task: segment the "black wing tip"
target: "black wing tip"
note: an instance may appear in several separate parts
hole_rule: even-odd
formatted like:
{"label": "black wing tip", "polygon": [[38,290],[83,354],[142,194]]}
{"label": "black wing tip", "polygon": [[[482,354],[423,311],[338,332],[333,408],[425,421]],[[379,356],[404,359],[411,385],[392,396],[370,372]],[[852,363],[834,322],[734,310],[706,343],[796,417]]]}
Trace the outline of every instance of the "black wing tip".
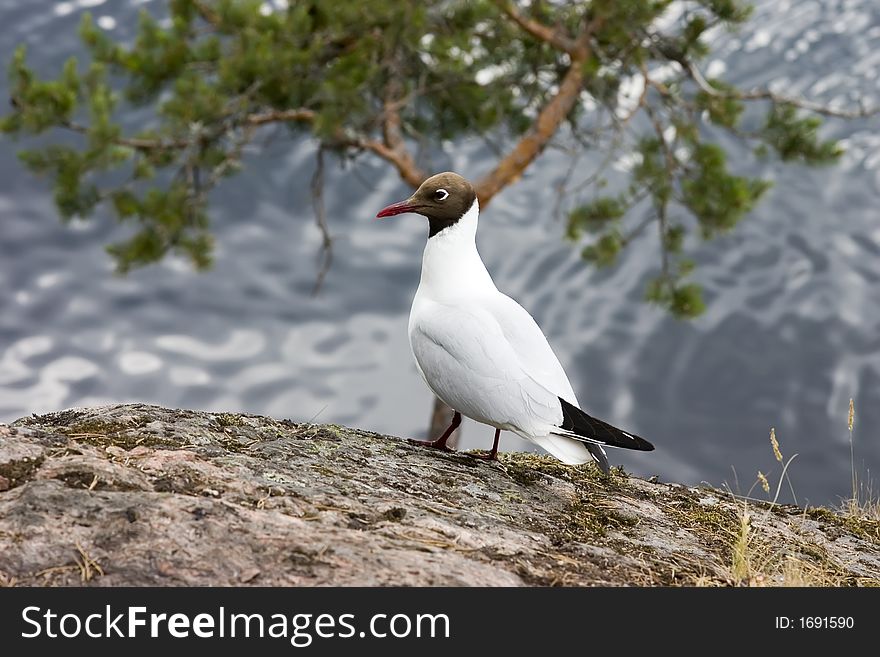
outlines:
{"label": "black wing tip", "polygon": [[609,475],[611,470],[607,456],[602,448],[596,445],[586,445],[597,466],[604,475]]}
{"label": "black wing tip", "polygon": [[655,451],[655,446],[651,443],[637,436],[633,436],[638,440],[639,444],[638,451]]}
{"label": "black wing tip", "polygon": [[653,444],[637,435],[621,430],[601,420],[595,418],[558,396],[563,412],[562,428],[591,439],[600,441],[604,445],[641,451],[653,451],[655,448]]}

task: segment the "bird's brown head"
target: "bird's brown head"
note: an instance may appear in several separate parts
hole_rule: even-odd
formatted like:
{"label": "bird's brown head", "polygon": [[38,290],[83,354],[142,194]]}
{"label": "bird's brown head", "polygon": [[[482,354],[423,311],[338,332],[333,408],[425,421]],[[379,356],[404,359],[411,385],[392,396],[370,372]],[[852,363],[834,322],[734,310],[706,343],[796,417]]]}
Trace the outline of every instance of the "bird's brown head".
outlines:
{"label": "bird's brown head", "polygon": [[429,220],[429,237],[432,237],[444,229],[455,224],[472,206],[476,198],[476,193],[472,185],[457,173],[445,172],[434,175],[425,180],[411,197],[403,201],[390,205],[375,215],[379,218],[410,212],[421,214]]}

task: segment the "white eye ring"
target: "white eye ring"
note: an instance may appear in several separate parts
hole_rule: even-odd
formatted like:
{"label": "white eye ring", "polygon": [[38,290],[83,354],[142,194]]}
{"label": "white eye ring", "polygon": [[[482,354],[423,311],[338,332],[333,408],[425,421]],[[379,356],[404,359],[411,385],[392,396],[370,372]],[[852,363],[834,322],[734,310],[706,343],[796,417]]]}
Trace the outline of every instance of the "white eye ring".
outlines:
{"label": "white eye ring", "polygon": [[449,194],[446,190],[441,188],[441,189],[436,190],[435,194],[435,198],[439,201],[444,201],[449,195]]}

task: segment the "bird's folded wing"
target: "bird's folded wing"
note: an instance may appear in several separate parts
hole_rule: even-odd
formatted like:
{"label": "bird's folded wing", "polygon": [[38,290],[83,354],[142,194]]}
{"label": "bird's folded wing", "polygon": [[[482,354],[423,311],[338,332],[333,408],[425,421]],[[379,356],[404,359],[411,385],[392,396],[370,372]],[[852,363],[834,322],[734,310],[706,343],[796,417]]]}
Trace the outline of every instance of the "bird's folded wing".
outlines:
{"label": "bird's folded wing", "polygon": [[577,407],[578,402],[570,382],[562,366],[542,330],[530,314],[512,298],[500,293],[487,300],[484,306],[497,322],[521,366],[529,375],[544,387]]}
{"label": "bird's folded wing", "polygon": [[411,341],[414,354],[426,379],[439,397],[466,415],[482,421],[510,425],[528,433],[542,436],[562,422],[562,412],[558,394],[546,388],[526,371],[519,355],[512,346],[494,315],[478,304],[452,306],[433,304],[422,310],[412,327]]}

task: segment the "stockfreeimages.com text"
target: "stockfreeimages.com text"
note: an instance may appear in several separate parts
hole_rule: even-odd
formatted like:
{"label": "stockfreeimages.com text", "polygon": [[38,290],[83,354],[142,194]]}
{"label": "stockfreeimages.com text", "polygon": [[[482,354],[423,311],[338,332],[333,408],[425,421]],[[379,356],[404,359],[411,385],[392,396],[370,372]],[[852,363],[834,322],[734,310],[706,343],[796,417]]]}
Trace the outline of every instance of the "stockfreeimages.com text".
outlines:
{"label": "stockfreeimages.com text", "polygon": [[287,614],[231,613],[221,606],[213,613],[199,613],[194,615],[182,613],[153,613],[143,606],[126,607],[123,611],[115,611],[107,604],[103,612],[85,614],[67,613],[62,615],[36,606],[25,607],[21,612],[25,627],[21,634],[22,638],[55,637],[124,638],[161,637],[186,638],[192,636],[202,638],[272,638],[287,639],[294,647],[307,647],[317,638],[404,638],[408,637],[429,638],[450,638],[450,618],[445,614],[374,614],[359,628],[355,614],[315,614],[307,613]]}

